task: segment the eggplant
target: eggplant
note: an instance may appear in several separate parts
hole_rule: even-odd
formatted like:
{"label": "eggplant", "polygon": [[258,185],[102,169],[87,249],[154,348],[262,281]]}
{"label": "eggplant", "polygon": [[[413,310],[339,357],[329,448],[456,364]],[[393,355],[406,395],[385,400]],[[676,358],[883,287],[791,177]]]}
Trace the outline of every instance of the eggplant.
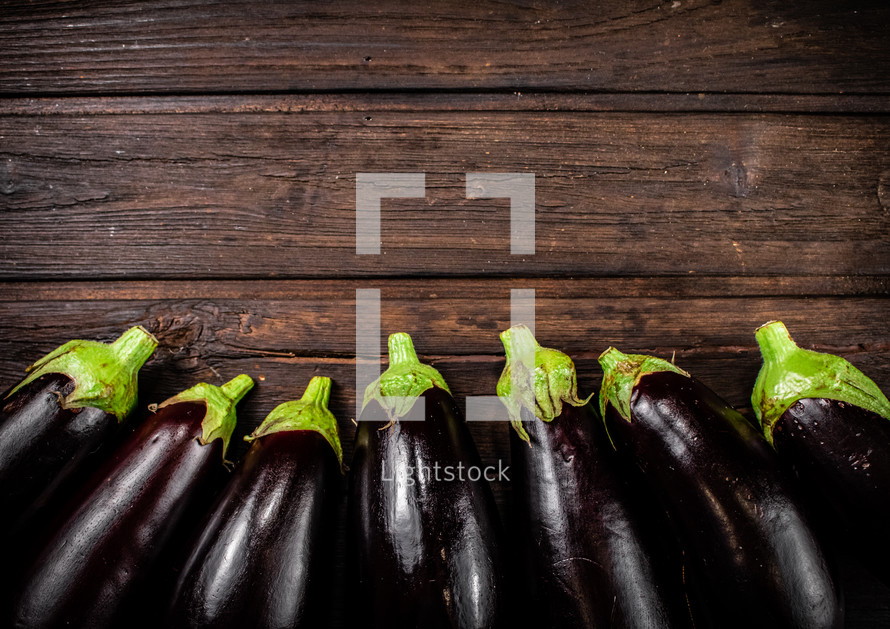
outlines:
{"label": "eggplant", "polygon": [[514,430],[510,430],[517,543],[521,558],[527,626],[548,629],[613,627],[646,629],[689,627],[689,616],[682,583],[682,566],[678,555],[671,556],[661,541],[657,518],[636,498],[636,489],[624,474],[590,399],[578,399],[576,370],[570,358],[561,352],[539,346],[527,326],[515,326],[501,334],[508,361],[498,384],[498,394],[507,407]]}
{"label": "eggplant", "polygon": [[[506,626],[506,591],[503,566],[502,533],[493,494],[482,475],[480,458],[463,417],[439,371],[418,361],[410,336],[400,333],[389,336],[389,367],[365,392],[363,409],[357,427],[348,506],[348,553],[350,568],[352,626],[387,629],[494,628]],[[410,421],[409,417],[419,413],[418,402],[422,402],[422,421]]]}
{"label": "eggplant", "polygon": [[244,628],[323,627],[328,625],[330,574],[339,477],[342,467],[342,453],[336,420],[327,407],[331,389],[330,378],[313,377],[301,399],[277,406],[247,440],[253,442],[206,521],[179,576],[165,627]]}
{"label": "eggplant", "polygon": [[599,401],[609,435],[622,457],[635,462],[660,501],[683,548],[687,570],[703,591],[717,627],[725,628],[744,627],[795,629],[841,628],[844,622],[843,600],[836,577],[793,483],[760,431],[710,389],[673,364],[654,357],[624,354],[611,347],[599,359],[605,373]]}
{"label": "eggplant", "polygon": [[80,340],[69,341],[29,367],[29,375],[5,394],[0,407],[0,508],[4,515],[0,520],[0,532],[4,537],[17,535],[33,527],[50,503],[57,501],[74,475],[82,471],[92,456],[111,441],[121,423],[135,406],[137,397],[137,372],[154,351],[158,341],[142,327],[133,327],[111,344]]}
{"label": "eggplant", "polygon": [[752,404],[765,436],[779,455],[794,471],[814,498],[813,503],[838,539],[842,540],[883,580],[890,583],[890,539],[885,532],[890,512],[890,403],[876,384],[846,360],[838,356],[802,349],[796,345],[782,322],[772,321],[757,329],[756,336],[764,361],[752,393]]}
{"label": "eggplant", "polygon": [[150,589],[153,568],[188,510],[189,503],[208,490],[223,467],[224,457],[236,420],[235,405],[254,384],[250,377],[242,374],[221,387],[202,383],[169,399],[116,449],[112,456],[88,480],[68,507],[57,530],[48,538],[35,562],[26,573],[12,605],[12,625],[18,628],[87,627],[94,629],[140,625],[145,613],[158,603],[142,598]]}

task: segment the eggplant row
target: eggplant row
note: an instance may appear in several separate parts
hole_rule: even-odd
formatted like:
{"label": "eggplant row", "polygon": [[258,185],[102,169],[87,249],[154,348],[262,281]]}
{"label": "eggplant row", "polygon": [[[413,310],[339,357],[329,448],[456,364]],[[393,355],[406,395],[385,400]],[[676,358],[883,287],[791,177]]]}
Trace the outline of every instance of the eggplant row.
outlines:
{"label": "eggplant row", "polygon": [[331,387],[330,378],[313,377],[302,399],[279,405],[249,438],[251,446],[203,524],[178,579],[170,611],[163,627],[271,629],[281,627],[324,627],[329,625],[333,519],[335,515],[342,456],[336,420],[327,408]]}
{"label": "eggplant row", "polygon": [[[390,366],[366,391],[358,425],[348,494],[347,575],[352,623],[373,629],[494,629],[511,626],[517,609],[524,623],[538,627],[684,627],[826,629],[844,626],[841,589],[789,471],[797,475],[818,511],[884,580],[890,581],[890,539],[883,530],[890,517],[890,403],[878,387],[845,359],[798,348],[781,322],[770,322],[755,333],[765,361],[751,397],[762,433],[709,389],[670,362],[608,349],[599,359],[605,373],[597,407],[578,397],[576,369],[566,354],[539,346],[528,329],[517,325],[501,334],[508,359],[497,390],[510,416],[515,545],[520,569],[508,588],[503,532],[489,485],[460,471],[481,467],[481,457],[440,372],[419,362],[408,334],[389,337]],[[0,584],[4,596],[13,596],[0,621],[21,628],[140,626],[149,622],[171,627],[321,627],[330,623],[333,531],[343,462],[336,420],[328,409],[331,380],[314,377],[300,400],[279,405],[249,438],[251,446],[221,494],[211,503],[235,422],[235,406],[254,383],[243,375],[219,388],[202,383],[166,401],[91,474],[64,505],[59,501],[135,406],[137,373],[158,342],[142,328],[133,328],[112,344],[71,340],[33,365],[26,378],[3,396],[0,414],[0,532],[22,541],[9,555],[14,566],[33,542],[38,551],[19,581]],[[182,550],[176,579],[166,559]],[[53,503],[53,530],[39,527]]]}
{"label": "eggplant row", "polygon": [[[497,389],[508,408],[513,426],[511,441],[516,537],[522,568],[520,585],[529,626],[558,629],[613,627],[644,629],[690,627],[678,551],[661,535],[659,515],[636,497],[638,488],[623,474],[593,405],[577,396],[577,379],[573,362],[563,353],[539,346],[526,326],[517,326],[501,334],[507,354],[507,363]],[[533,371],[524,366],[522,356],[533,358]]]}
{"label": "eggplant row", "polygon": [[13,600],[11,625],[22,629],[68,626],[96,629],[141,625],[158,603],[147,599],[151,578],[161,554],[176,532],[190,503],[212,488],[212,482],[222,470],[225,451],[235,423],[235,404],[253,385],[251,378],[241,375],[220,388],[202,383],[170,399],[117,449],[108,461],[88,480],[60,518],[61,525],[48,537],[37,559],[27,571]]}
{"label": "eggplant row", "polygon": [[599,402],[608,431],[620,454],[638,465],[670,519],[686,555],[688,576],[695,579],[706,599],[701,606],[709,611],[715,626],[724,628],[749,627],[814,629],[843,627],[842,593],[795,489],[765,439],[751,424],[709,389],[669,362],[647,356],[627,355],[610,348],[599,358],[605,373]]}

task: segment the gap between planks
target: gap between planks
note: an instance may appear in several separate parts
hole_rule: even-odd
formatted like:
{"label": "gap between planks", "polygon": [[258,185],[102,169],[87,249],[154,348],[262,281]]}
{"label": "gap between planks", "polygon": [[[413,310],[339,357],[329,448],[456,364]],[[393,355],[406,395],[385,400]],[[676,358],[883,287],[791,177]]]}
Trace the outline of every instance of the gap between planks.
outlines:
{"label": "gap between planks", "polygon": [[729,298],[755,297],[890,296],[890,276],[719,276],[690,274],[685,276],[638,277],[592,277],[549,279],[537,277],[518,277],[462,278],[436,277],[405,279],[381,278],[326,278],[299,280],[255,279],[213,279],[109,281],[32,281],[0,283],[0,302],[43,301],[93,301],[207,299],[286,299],[311,295],[317,298],[325,296],[343,299],[356,288],[379,288],[382,295],[427,297],[447,289],[451,293],[469,295],[490,291],[505,292],[512,288],[534,288],[538,297],[565,298],[591,297],[652,298],[724,297]]}
{"label": "gap between planks", "polygon": [[801,95],[789,94],[626,92],[609,93],[532,91],[490,92],[422,90],[418,91],[382,91],[248,94],[182,95],[52,96],[0,98],[0,116],[67,115],[77,116],[127,114],[172,114],[354,112],[371,113],[375,111],[404,112],[497,111],[580,112],[760,113],[877,115],[890,113],[890,97],[880,94],[821,94]]}

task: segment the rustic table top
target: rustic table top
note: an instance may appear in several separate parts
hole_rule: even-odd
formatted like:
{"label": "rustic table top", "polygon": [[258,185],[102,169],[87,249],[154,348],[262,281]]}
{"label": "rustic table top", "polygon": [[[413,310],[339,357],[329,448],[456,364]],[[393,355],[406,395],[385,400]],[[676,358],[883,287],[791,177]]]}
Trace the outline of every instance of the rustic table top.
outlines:
{"label": "rustic table top", "polygon": [[[411,332],[421,358],[439,368],[458,397],[492,394],[504,362],[498,332],[511,324],[511,289],[534,289],[537,337],[575,358],[584,394],[599,388],[598,354],[608,346],[674,359],[745,413],[760,360],[752,330],[770,319],[782,319],[802,346],[842,354],[890,391],[890,335],[887,324],[890,271],[890,7],[884,3],[705,1],[563,2],[315,3],[209,2],[198,0],[62,2],[0,1],[0,380],[11,385],[29,363],[71,337],[109,341],[130,325],[143,324],[161,343],[141,377],[141,400],[155,403],[201,380],[220,383],[244,371],[258,383],[241,408],[231,459],[244,451],[240,442],[276,404],[299,395],[311,375],[330,375],[347,458],[351,453],[356,393],[356,290],[379,289],[381,330]],[[356,253],[357,173],[424,173],[425,197],[382,200],[379,255]],[[535,251],[511,254],[511,200],[468,195],[468,173],[534,175]],[[844,561],[850,627],[890,626],[890,592],[851,561]],[[506,424],[480,423],[471,426],[484,460],[510,459]],[[493,484],[501,507],[509,501],[509,483]]]}

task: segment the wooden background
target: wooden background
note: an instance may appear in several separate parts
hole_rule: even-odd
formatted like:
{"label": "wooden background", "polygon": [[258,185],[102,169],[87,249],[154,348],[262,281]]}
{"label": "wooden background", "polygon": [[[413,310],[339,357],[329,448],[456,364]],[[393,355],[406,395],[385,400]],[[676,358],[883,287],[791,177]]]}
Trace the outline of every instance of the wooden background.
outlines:
{"label": "wooden background", "polygon": [[[352,2],[202,2],[194,0],[59,2],[0,1],[0,379],[4,387],[19,379],[26,365],[71,337],[110,341],[130,325],[143,324],[159,337],[160,347],[140,380],[143,407],[202,380],[220,383],[244,371],[258,383],[243,405],[230,459],[244,452],[241,440],[278,403],[299,395],[311,374],[330,375],[348,461],[355,404],[355,289],[380,288],[383,332],[411,332],[421,357],[442,371],[457,396],[491,395],[504,361],[497,333],[509,325],[510,288],[535,288],[538,339],[575,357],[584,393],[599,386],[598,354],[608,346],[671,357],[746,413],[759,361],[752,330],[769,319],[781,318],[802,345],[844,355],[890,390],[890,334],[887,323],[890,282],[890,11],[883,2],[789,3],[769,0],[590,2]],[[381,256],[355,255],[355,176],[359,172],[425,172],[427,198],[383,201]],[[534,172],[536,184],[536,253],[509,254],[509,201],[464,198],[466,172]],[[890,593],[848,558],[843,559],[850,628],[890,626]],[[474,424],[472,428],[485,461],[509,458],[506,424]],[[493,485],[502,508],[509,502],[509,484]]]}

